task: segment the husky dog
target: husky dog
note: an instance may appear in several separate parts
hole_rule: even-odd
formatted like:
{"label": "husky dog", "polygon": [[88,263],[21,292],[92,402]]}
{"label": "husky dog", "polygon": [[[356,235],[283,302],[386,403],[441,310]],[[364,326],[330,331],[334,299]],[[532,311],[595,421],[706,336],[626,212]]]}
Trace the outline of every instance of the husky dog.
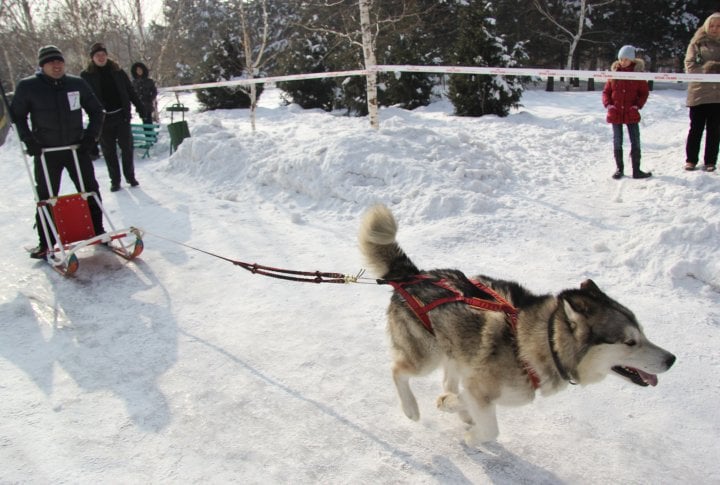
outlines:
{"label": "husky dog", "polygon": [[[612,372],[639,386],[657,385],[657,374],[667,371],[675,361],[674,355],[649,341],[631,311],[602,292],[593,281],[587,280],[577,289],[565,290],[556,295],[534,295],[516,283],[479,276],[469,279],[462,272],[451,269],[420,271],[396,242],[397,224],[390,210],[379,204],[369,209],[363,219],[359,234],[360,248],[374,274],[395,287],[387,313],[393,357],[392,374],[404,413],[412,420],[419,420],[418,405],[409,385],[410,377],[426,375],[440,366],[444,368],[443,393],[437,398],[437,407],[443,411],[456,412],[470,426],[464,437],[469,447],[497,439],[498,433],[495,405],[521,405],[532,401],[537,391],[544,395],[550,395],[566,388],[568,383],[585,385],[597,382]],[[455,300],[433,306],[440,299],[458,299],[457,295],[480,303],[495,294],[499,303],[487,310]]]}

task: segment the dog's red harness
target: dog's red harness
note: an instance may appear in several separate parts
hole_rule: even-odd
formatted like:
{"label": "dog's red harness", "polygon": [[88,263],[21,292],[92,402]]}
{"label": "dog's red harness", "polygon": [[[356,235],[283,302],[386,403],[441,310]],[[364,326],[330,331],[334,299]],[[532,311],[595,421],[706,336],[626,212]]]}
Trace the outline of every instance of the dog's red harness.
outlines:
{"label": "dog's red harness", "polygon": [[[487,300],[482,298],[466,296],[453,286],[445,279],[435,279],[426,275],[416,275],[412,279],[404,281],[385,281],[399,293],[430,334],[435,335],[428,313],[432,310],[444,304],[458,302],[467,304],[471,307],[479,310],[501,312],[507,316],[506,320],[510,327],[513,335],[517,336],[517,324],[518,310],[492,289],[477,281],[469,280],[477,289],[493,298],[493,300]],[[404,288],[418,283],[430,283],[450,292],[450,296],[439,298],[427,304],[422,303]],[[527,362],[521,361],[534,388],[538,389],[540,385],[540,379],[536,372],[531,368]]]}

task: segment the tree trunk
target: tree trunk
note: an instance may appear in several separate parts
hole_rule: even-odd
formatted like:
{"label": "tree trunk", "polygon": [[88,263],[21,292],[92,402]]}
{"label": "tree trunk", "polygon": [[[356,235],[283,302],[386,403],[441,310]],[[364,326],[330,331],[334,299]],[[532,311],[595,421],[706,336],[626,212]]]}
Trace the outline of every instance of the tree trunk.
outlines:
{"label": "tree trunk", "polygon": [[583,34],[585,20],[586,10],[587,9],[586,0],[581,0],[580,4],[580,8],[578,22],[578,27],[576,32],[573,36],[569,47],[567,60],[566,63],[566,70],[571,70],[572,68],[573,58],[578,44]]}
{"label": "tree trunk", "polygon": [[[243,38],[243,45],[246,64],[245,69],[248,79],[254,79],[263,63],[263,58],[269,35],[269,31],[267,5],[267,0],[262,0],[263,21],[262,32],[260,40],[260,46],[253,46],[250,31],[250,27],[248,24],[245,10],[242,1],[238,5],[240,16]],[[250,98],[250,113],[251,129],[254,134],[256,130],[257,87],[257,86],[255,83],[250,84],[249,96]],[[252,56],[255,52],[255,57]]]}
{"label": "tree trunk", "polygon": [[16,76],[13,67],[13,65],[10,59],[6,48],[3,46],[2,50],[3,58],[5,62],[8,78],[4,80],[10,84],[10,90],[13,91],[15,90],[15,82]]}
{"label": "tree trunk", "polygon": [[[147,53],[147,40],[144,23],[145,19],[141,0],[133,0],[132,9],[133,7],[133,18],[135,21],[135,26],[137,30],[139,38],[139,43],[140,57],[144,62],[148,62]],[[128,35],[128,39],[132,39],[132,35]],[[131,52],[131,59],[134,57]]]}
{"label": "tree trunk", "polygon": [[367,77],[367,97],[368,111],[371,127],[379,130],[378,104],[377,93],[377,71],[374,69],[377,64],[374,51],[374,41],[370,26],[370,8],[373,0],[359,0],[361,27],[365,68],[368,72]]}
{"label": "tree trunk", "polygon": [[[168,49],[172,52],[173,47],[175,40],[177,28],[182,11],[182,9],[177,9],[170,18],[166,18],[166,24],[165,35],[160,44],[160,50],[157,57],[156,70],[156,75],[155,79],[158,84],[161,85],[171,81],[165,77],[165,64],[166,54]],[[172,72],[169,69],[168,72]]]}
{"label": "tree trunk", "polygon": [[[243,46],[245,54],[246,66],[245,65],[246,76],[250,79],[254,78],[254,63],[252,55],[253,54],[249,30],[242,5],[240,7],[242,16],[241,20],[243,35]],[[256,84],[249,84],[250,110],[250,120],[252,133],[256,133]]]}
{"label": "tree trunk", "polygon": [[[593,71],[597,70],[598,64],[598,55],[597,48],[593,48],[591,52],[592,59],[590,66],[590,70]],[[587,82],[587,91],[595,91],[595,78],[589,78]]]}
{"label": "tree trunk", "polygon": [[553,92],[554,90],[554,78],[551,76],[547,78],[546,87],[546,91],[549,92]]}
{"label": "tree trunk", "polygon": [[251,129],[254,134],[256,131],[256,119],[257,97],[257,89],[256,84],[250,84],[250,110],[251,114],[250,118],[251,122]]}

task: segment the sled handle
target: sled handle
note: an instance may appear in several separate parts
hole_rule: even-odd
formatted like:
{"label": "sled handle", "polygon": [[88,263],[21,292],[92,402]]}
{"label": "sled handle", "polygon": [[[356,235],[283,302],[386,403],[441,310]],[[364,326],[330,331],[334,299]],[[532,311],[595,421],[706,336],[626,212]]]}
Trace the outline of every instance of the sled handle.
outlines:
{"label": "sled handle", "polygon": [[73,154],[75,169],[80,187],[80,192],[85,193],[84,181],[80,171],[79,162],[77,155],[77,151],[80,145],[76,144],[72,145],[44,148],[42,148],[40,157],[43,173],[50,197],[51,198],[57,196],[53,192],[49,177],[45,155],[46,153],[70,150]]}

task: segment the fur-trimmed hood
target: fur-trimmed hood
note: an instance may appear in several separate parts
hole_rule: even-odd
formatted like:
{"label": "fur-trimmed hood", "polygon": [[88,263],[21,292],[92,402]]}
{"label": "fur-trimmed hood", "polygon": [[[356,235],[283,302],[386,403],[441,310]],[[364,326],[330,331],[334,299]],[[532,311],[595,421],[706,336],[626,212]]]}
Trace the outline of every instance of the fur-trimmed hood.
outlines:
{"label": "fur-trimmed hood", "polygon": [[[131,67],[131,75],[133,79],[144,78],[148,78],[149,76],[149,70],[145,64],[141,62],[135,62]],[[142,75],[138,76],[136,72],[138,67],[140,67],[143,71]]]}
{"label": "fur-trimmed hood", "polygon": [[[636,72],[645,72],[645,60],[638,58],[636,58],[631,61],[632,63],[631,65],[632,69],[624,69],[625,71]],[[624,70],[620,66],[620,60],[615,60],[612,65],[610,69],[613,71]]]}
{"label": "fur-trimmed hood", "polygon": [[720,44],[720,38],[714,38],[708,35],[704,24],[697,29],[690,42],[692,44],[707,42],[716,43]]}

